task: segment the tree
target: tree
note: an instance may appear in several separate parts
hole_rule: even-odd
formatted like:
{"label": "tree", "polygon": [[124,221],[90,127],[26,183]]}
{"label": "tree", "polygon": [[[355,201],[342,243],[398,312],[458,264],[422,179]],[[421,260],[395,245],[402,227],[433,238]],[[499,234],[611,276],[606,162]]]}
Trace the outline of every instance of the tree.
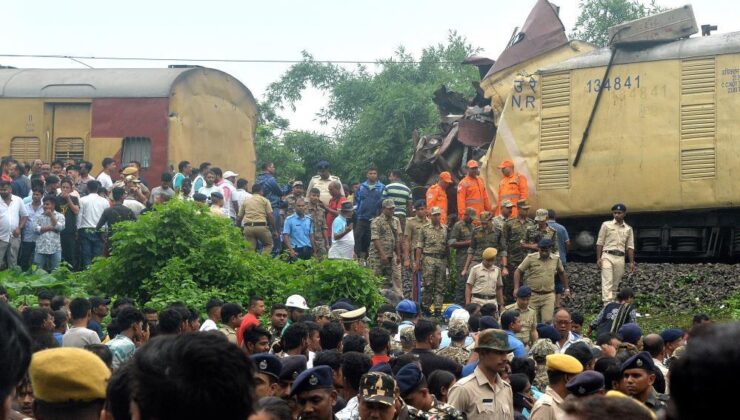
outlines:
{"label": "tree", "polygon": [[310,86],[326,93],[329,99],[328,105],[316,113],[322,123],[335,122],[336,128],[332,138],[318,138],[312,133],[287,133],[282,143],[304,159],[304,167],[312,173],[314,160],[331,159],[334,173],[346,180],[358,180],[369,164],[375,163],[382,175],[391,169],[405,167],[411,155],[413,129],[418,129],[423,133],[436,132],[440,117],[432,100],[432,93],[442,85],[470,96],[474,94],[471,82],[479,80],[477,68],[460,64],[466,57],[479,51],[456,33],[451,31],[446,43],[425,48],[418,58],[401,47],[389,58],[377,61],[380,69],[376,74],[361,65],[349,70],[334,64],[316,62],[310,54],[303,52],[303,62],[294,65],[277,81],[268,87],[267,106],[277,109],[294,108],[304,90]]}
{"label": "tree", "polygon": [[667,10],[660,6],[653,0],[647,5],[638,0],[582,0],[579,4],[581,11],[569,38],[590,42],[600,47],[605,47],[609,44],[608,28],[623,23]]}

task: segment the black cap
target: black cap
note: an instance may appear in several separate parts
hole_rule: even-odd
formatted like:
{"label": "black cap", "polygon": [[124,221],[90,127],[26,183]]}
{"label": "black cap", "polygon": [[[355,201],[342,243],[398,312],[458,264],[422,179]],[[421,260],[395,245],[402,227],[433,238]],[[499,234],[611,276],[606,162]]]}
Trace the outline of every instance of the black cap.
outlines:
{"label": "black cap", "polygon": [[621,203],[618,203],[613,206],[611,210],[614,211],[619,211],[626,212],[626,210],[627,210],[625,205]]}
{"label": "black cap", "polygon": [[549,239],[541,239],[538,244],[538,246],[540,249],[544,249],[549,248],[553,246],[553,241]]}
{"label": "black cap", "polygon": [[623,372],[628,369],[641,369],[645,370],[650,373],[655,373],[655,366],[651,356],[648,352],[643,351],[631,357],[624,362],[621,367],[621,371]]}
{"label": "black cap", "polygon": [[591,370],[587,370],[579,374],[570,380],[566,385],[567,390],[571,393],[579,397],[589,396],[605,389],[605,379],[602,373]]}
{"label": "black cap", "polygon": [[344,201],[341,205],[341,211],[351,211],[355,208],[353,208],[353,203],[348,201]]}
{"label": "black cap", "polygon": [[424,376],[419,366],[415,363],[409,363],[399,370],[396,375],[396,379],[400,392],[401,397],[404,397],[417,389],[419,385],[423,380]]}
{"label": "black cap", "polygon": [[296,355],[294,356],[288,356],[282,359],[282,369],[279,376],[280,381],[294,381],[299,375],[299,374],[307,369],[307,361],[305,356],[301,355]]}
{"label": "black cap", "polygon": [[222,193],[216,191],[211,193],[211,198],[220,199],[224,199],[224,197]]}
{"label": "black cap", "polygon": [[276,356],[272,354],[268,353],[260,353],[249,356],[250,358],[255,364],[259,372],[273,376],[276,380],[279,379],[283,366],[281,360]]}
{"label": "black cap", "polygon": [[322,169],[329,169],[330,167],[330,165],[328,161],[322,160],[317,163],[317,169],[321,170]]}
{"label": "black cap", "polygon": [[354,306],[347,302],[343,301],[338,301],[331,305],[330,309],[333,311],[339,309],[343,309],[349,311],[355,310],[356,309]]}
{"label": "black cap", "polygon": [[206,202],[207,198],[207,196],[201,193],[197,193],[193,194],[193,200],[196,202],[202,202],[200,203]]}
{"label": "black cap", "polygon": [[300,373],[293,383],[291,388],[290,395],[292,397],[298,393],[318,389],[329,389],[333,388],[333,370],[328,366],[318,366],[304,371]]}

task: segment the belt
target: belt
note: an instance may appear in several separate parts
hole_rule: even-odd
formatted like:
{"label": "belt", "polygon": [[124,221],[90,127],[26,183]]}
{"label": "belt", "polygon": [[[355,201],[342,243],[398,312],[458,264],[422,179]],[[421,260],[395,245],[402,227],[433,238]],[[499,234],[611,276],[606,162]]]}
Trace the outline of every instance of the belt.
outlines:
{"label": "belt", "polygon": [[445,254],[443,253],[423,253],[424,256],[427,256],[437,258],[444,258],[445,256]]}
{"label": "belt", "polygon": [[554,293],[554,291],[536,291],[532,290],[532,293],[537,294],[544,295]]}
{"label": "belt", "polygon": [[487,300],[494,299],[497,297],[494,295],[490,295],[473,293],[472,296],[479,299],[483,299]]}
{"label": "belt", "polygon": [[78,230],[85,231],[93,231],[98,232],[98,229],[96,228],[81,228]]}
{"label": "belt", "polygon": [[252,227],[267,226],[267,223],[265,222],[245,222],[244,221],[243,226],[248,227]]}
{"label": "belt", "polygon": [[625,253],[621,251],[611,250],[604,250],[603,252],[607,253],[608,254],[623,257],[625,256]]}

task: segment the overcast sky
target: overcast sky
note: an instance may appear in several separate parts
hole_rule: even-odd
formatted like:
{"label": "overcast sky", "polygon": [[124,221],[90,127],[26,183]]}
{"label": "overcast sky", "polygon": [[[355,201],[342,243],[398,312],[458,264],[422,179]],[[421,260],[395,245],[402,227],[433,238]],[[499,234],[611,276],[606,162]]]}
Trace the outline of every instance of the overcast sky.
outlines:
{"label": "overcast sky", "polygon": [[[123,2],[69,0],[61,1],[17,0],[4,3],[3,36],[0,42],[0,54],[61,54],[65,55],[231,59],[299,60],[301,51],[306,50],[319,60],[347,60],[370,61],[390,56],[401,45],[416,55],[424,47],[445,41],[449,30],[456,30],[476,46],[484,49],[482,55],[497,59],[515,27],[522,24],[536,0],[454,1],[447,0],[299,1],[206,1],[130,0]],[[266,87],[288,68],[290,64],[248,63],[201,63],[227,72],[241,80],[258,99],[262,98]],[[699,26],[708,23],[719,25],[719,32],[740,31],[736,0],[703,0],[693,4]],[[316,120],[315,113],[325,101],[320,93],[311,90],[305,97],[296,113],[286,113],[292,128],[328,132]],[[83,68],[81,64],[65,59],[33,59],[0,57],[0,64],[28,68]],[[163,67],[177,62],[153,62],[90,60],[86,63],[95,67]],[[578,0],[561,0],[553,2],[560,6],[560,16],[569,33],[578,14]],[[678,7],[688,2],[684,0],[659,0],[658,4],[668,7]]]}

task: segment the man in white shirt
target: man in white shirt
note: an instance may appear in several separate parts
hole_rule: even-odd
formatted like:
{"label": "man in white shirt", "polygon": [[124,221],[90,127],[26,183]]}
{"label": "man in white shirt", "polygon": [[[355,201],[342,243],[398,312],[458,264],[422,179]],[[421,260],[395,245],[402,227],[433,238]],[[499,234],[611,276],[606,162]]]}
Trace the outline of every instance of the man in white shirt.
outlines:
{"label": "man in white shirt", "polygon": [[234,198],[237,204],[237,208],[240,209],[246,199],[251,198],[252,194],[246,191],[246,189],[248,182],[245,178],[240,178],[236,183],[236,190],[234,194]]}
{"label": "man in white shirt", "polygon": [[231,171],[227,171],[223,174],[220,168],[216,167],[211,169],[215,176],[215,185],[219,187],[220,191],[224,198],[224,203],[222,209],[224,214],[235,221],[238,210],[234,197],[236,189],[231,181],[229,181],[227,175],[230,177],[235,177],[239,175]]}
{"label": "man in white shirt", "polygon": [[221,193],[221,188],[216,185],[215,184],[216,177],[214,173],[209,170],[205,177],[205,185],[196,191],[210,198],[213,192],[217,192]]}
{"label": "man in white shirt", "polygon": [[12,268],[16,266],[21,242],[21,232],[25,226],[28,216],[26,208],[23,203],[23,200],[19,197],[12,195],[10,181],[2,180],[0,186],[0,268]]}
{"label": "man in white shirt", "polygon": [[100,338],[96,332],[87,328],[91,315],[91,305],[89,300],[84,298],[76,298],[71,301],[69,307],[72,320],[72,327],[67,330],[63,337],[62,344],[63,347],[76,347],[83,348],[87,345],[94,344],[100,344]]}
{"label": "man in white shirt", "polygon": [[100,184],[100,187],[106,191],[108,191],[113,188],[113,183],[112,176],[116,168],[116,163],[111,157],[107,157],[103,159],[102,164],[103,168],[102,172],[98,175],[97,180]]}
{"label": "man in white shirt", "polygon": [[87,185],[88,195],[80,199],[80,209],[77,220],[77,225],[81,248],[81,260],[83,268],[87,268],[91,263],[93,258],[102,255],[103,249],[103,241],[100,233],[96,228],[99,220],[105,210],[110,207],[109,201],[97,194],[100,187],[99,181],[90,181]]}

